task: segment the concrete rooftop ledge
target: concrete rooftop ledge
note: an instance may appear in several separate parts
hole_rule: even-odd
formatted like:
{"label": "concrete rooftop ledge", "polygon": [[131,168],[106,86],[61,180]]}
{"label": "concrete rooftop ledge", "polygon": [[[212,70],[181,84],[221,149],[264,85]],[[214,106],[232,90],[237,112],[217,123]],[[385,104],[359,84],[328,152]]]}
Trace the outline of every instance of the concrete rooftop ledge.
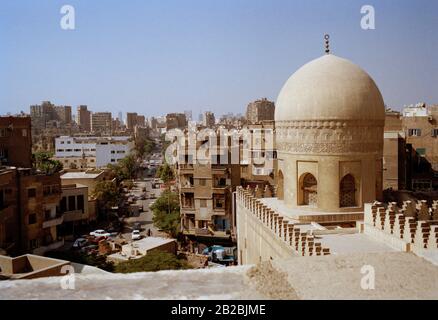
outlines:
{"label": "concrete rooftop ledge", "polygon": [[[60,278],[53,277],[30,280],[0,281],[0,299],[47,299],[51,300],[74,299],[102,300],[107,299],[220,299],[227,300],[250,299],[438,299],[438,267],[411,253],[395,252],[378,252],[312,257],[298,257],[285,260],[276,260],[255,266],[243,266],[224,268],[177,271],[165,271],[154,273],[114,274],[89,272],[76,275],[76,290],[61,289]],[[361,280],[364,275],[361,270],[365,265],[374,267],[375,273],[375,290],[365,290],[361,288]]]}

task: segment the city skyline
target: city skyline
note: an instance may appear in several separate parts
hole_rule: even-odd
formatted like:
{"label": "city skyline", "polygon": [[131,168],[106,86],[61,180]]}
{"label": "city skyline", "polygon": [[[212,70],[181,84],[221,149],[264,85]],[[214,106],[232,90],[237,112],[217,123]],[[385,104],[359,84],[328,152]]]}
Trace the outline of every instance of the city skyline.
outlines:
{"label": "city skyline", "polygon": [[252,2],[240,1],[217,4],[195,1],[189,6],[170,1],[165,3],[134,1],[127,5],[111,1],[98,1],[91,3],[78,0],[68,2],[76,9],[76,30],[64,31],[59,27],[61,0],[35,4],[30,1],[4,2],[0,22],[0,32],[6,48],[0,55],[4,71],[0,76],[0,84],[5,89],[0,99],[3,111],[14,113],[28,110],[30,105],[49,100],[56,104],[77,106],[85,103],[93,112],[110,111],[115,115],[121,110],[129,110],[149,117],[182,110],[192,110],[195,115],[205,111],[221,114],[230,112],[242,114],[249,102],[264,97],[275,102],[282,83],[305,62],[323,55],[323,34],[330,33],[332,54],[350,59],[368,71],[381,89],[386,105],[399,110],[405,105],[421,102],[432,104],[438,101],[436,88],[438,66],[433,57],[438,48],[438,41],[432,32],[438,26],[433,14],[438,10],[437,2],[423,1],[420,5],[414,1],[384,2],[371,2],[376,12],[376,30],[362,30],[360,26],[362,1],[339,1],[334,4],[316,1],[311,4],[276,1],[276,5],[262,1]]}

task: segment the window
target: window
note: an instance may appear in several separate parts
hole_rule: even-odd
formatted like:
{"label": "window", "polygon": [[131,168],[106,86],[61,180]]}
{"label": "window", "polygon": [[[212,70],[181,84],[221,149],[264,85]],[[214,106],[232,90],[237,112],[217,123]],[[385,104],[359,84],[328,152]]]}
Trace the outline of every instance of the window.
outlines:
{"label": "window", "polygon": [[0,149],[0,159],[6,159],[7,161],[8,157],[8,149]]}
{"label": "window", "polygon": [[66,197],[63,197],[60,202],[60,206],[61,212],[66,212],[67,210],[67,201]]}
{"label": "window", "polygon": [[437,137],[438,135],[438,129],[432,129],[431,132],[431,136],[433,137]]}
{"label": "window", "polygon": [[38,241],[37,239],[33,239],[29,241],[29,245],[30,249],[33,249],[38,248]]}
{"label": "window", "polygon": [[206,186],[206,179],[199,179],[199,185],[202,186]]}
{"label": "window", "polygon": [[26,129],[22,129],[22,135],[23,137],[27,137],[27,130]]}
{"label": "window", "polygon": [[0,131],[0,137],[6,137],[7,135],[7,129],[5,128],[1,128]]}
{"label": "window", "polygon": [[69,196],[68,199],[68,205],[69,211],[73,211],[76,210],[76,201],[75,196]]}
{"label": "window", "polygon": [[5,192],[4,190],[0,190],[0,208],[4,208],[5,204]]}
{"label": "window", "polygon": [[36,196],[36,190],[35,188],[31,188],[29,189],[28,190],[28,198],[35,198]]}
{"label": "window", "polygon": [[31,213],[33,214],[29,214],[28,219],[28,224],[31,225],[36,223],[37,221],[37,217],[35,213]]}
{"label": "window", "polygon": [[224,197],[216,197],[214,200],[214,208],[217,209],[224,209],[225,207],[225,201]]}
{"label": "window", "polygon": [[82,211],[83,214],[84,212],[84,196],[82,195],[78,195],[77,198],[77,209]]}
{"label": "window", "polygon": [[426,155],[426,148],[417,148],[416,151],[418,154],[419,155],[423,157]]}
{"label": "window", "polygon": [[115,154],[115,151],[113,150],[112,149],[111,154]]}
{"label": "window", "polygon": [[356,188],[355,181],[354,177],[350,174],[347,174],[347,175],[343,177],[340,183],[340,207],[355,207],[356,205]]}
{"label": "window", "polygon": [[65,144],[65,142],[63,141],[59,142],[62,144]]}
{"label": "window", "polygon": [[418,137],[421,136],[421,129],[417,129],[417,128],[415,129],[408,129],[408,135],[410,136],[414,136]]}
{"label": "window", "polygon": [[299,194],[300,192],[299,203],[301,205],[317,206],[317,181],[315,177],[311,174],[309,173],[305,173],[299,178],[300,187]]}
{"label": "window", "polygon": [[57,149],[57,152],[64,152],[64,149]]}

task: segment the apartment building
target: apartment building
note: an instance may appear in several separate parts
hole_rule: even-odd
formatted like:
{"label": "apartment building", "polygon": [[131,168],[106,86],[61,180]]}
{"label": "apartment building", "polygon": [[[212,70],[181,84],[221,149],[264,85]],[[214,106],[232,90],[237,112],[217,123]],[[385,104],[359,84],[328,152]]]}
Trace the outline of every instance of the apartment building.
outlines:
{"label": "apartment building", "polygon": [[77,123],[82,131],[89,132],[91,131],[91,111],[89,111],[87,106],[85,105],[81,105],[77,107]]}
{"label": "apartment building", "polygon": [[257,185],[264,190],[267,185],[273,190],[276,183],[275,174],[278,166],[275,139],[275,125],[274,121],[263,121],[256,124],[251,124],[245,125],[240,132],[247,132],[249,136],[245,137],[243,134],[240,143],[241,184],[245,187],[249,185],[254,188]]}
{"label": "apartment building", "polygon": [[187,126],[187,122],[186,115],[183,113],[170,113],[166,115],[166,130],[177,129],[183,129]]}
{"label": "apartment building", "polygon": [[48,250],[53,250],[63,245],[63,241],[59,239],[57,232],[57,226],[63,223],[63,219],[58,208],[61,192],[60,174],[46,175],[33,173],[32,169],[18,169],[14,167],[3,167],[0,171],[0,205],[1,209],[0,220],[0,248],[12,253],[30,252],[41,254]]}
{"label": "apartment building", "polygon": [[209,157],[197,162],[193,157],[194,149],[198,149],[205,141],[198,141],[195,148],[189,147],[188,140],[190,136],[186,135],[186,154],[180,155],[179,160],[176,166],[178,186],[180,195],[181,207],[181,223],[183,234],[193,241],[231,241],[233,233],[234,219],[232,212],[232,194],[235,189],[240,183],[240,168],[239,163],[233,164],[225,157],[231,158],[232,147],[231,146],[231,138],[227,137],[228,150],[221,150],[209,153]]}
{"label": "apartment building", "polygon": [[61,126],[70,125],[72,121],[71,106],[56,106],[49,101],[44,101],[39,105],[30,105],[30,114],[32,121],[32,127],[37,130],[49,128],[60,128]]}
{"label": "apartment building", "polygon": [[401,113],[387,109],[385,121],[384,158],[384,170],[383,174],[384,184],[384,188],[390,188],[397,190],[429,191],[438,190],[438,105],[434,105],[416,104],[418,105],[405,107]]}
{"label": "apartment building", "polygon": [[55,154],[54,159],[61,161],[66,168],[99,168],[107,166],[109,164],[115,164],[128,155],[129,155],[134,147],[134,142],[132,138],[128,136],[94,137],[78,137],[62,136],[55,139]]}
{"label": "apartment building", "polygon": [[204,112],[203,117],[203,122],[202,124],[206,127],[210,128],[214,128],[216,122],[215,120],[215,116],[213,112],[207,111],[208,112]]}
{"label": "apartment building", "polygon": [[0,165],[23,167],[32,167],[32,159],[31,148],[32,144],[31,125],[31,117],[0,117]]}
{"label": "apartment building", "polygon": [[83,226],[87,226],[91,222],[96,220],[96,210],[95,201],[89,201],[90,196],[88,190],[88,186],[82,184],[76,183],[65,184],[66,179],[60,179],[65,182],[62,185],[62,191],[61,200],[59,205],[59,209],[63,216],[63,223],[61,227],[61,232],[64,236],[75,234],[76,231]]}
{"label": "apartment building", "polygon": [[269,101],[265,98],[263,98],[252,102],[248,104],[246,114],[246,119],[248,123],[257,123],[263,121],[274,121],[275,106],[274,102]]}
{"label": "apartment building", "polygon": [[92,113],[91,118],[91,130],[96,133],[97,132],[111,132],[112,120],[112,114],[109,112],[95,112],[97,113]]}

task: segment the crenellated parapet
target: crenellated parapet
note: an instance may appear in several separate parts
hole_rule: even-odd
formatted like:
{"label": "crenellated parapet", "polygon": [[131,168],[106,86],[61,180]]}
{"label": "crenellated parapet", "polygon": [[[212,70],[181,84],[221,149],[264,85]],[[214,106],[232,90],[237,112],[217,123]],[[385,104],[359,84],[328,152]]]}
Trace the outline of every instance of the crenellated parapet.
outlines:
{"label": "crenellated parapet", "polygon": [[260,200],[262,192],[249,187],[246,189],[239,187],[237,191],[238,202],[249,212],[253,214],[259,221],[263,225],[271,230],[271,232],[288,246],[297,254],[301,256],[311,256],[330,255],[330,249],[328,248],[322,247],[321,243],[316,240],[314,236],[301,230],[300,225],[292,222],[289,217],[281,215],[280,213],[268,207]]}
{"label": "crenellated parapet", "polygon": [[364,218],[365,220],[365,231],[369,227],[373,227],[381,232],[405,243],[408,251],[425,250],[438,250],[438,200],[434,200],[432,206],[428,206],[427,201],[421,200],[416,203],[409,201],[404,201],[400,209],[394,201],[386,205],[376,202],[371,205],[366,206]]}

